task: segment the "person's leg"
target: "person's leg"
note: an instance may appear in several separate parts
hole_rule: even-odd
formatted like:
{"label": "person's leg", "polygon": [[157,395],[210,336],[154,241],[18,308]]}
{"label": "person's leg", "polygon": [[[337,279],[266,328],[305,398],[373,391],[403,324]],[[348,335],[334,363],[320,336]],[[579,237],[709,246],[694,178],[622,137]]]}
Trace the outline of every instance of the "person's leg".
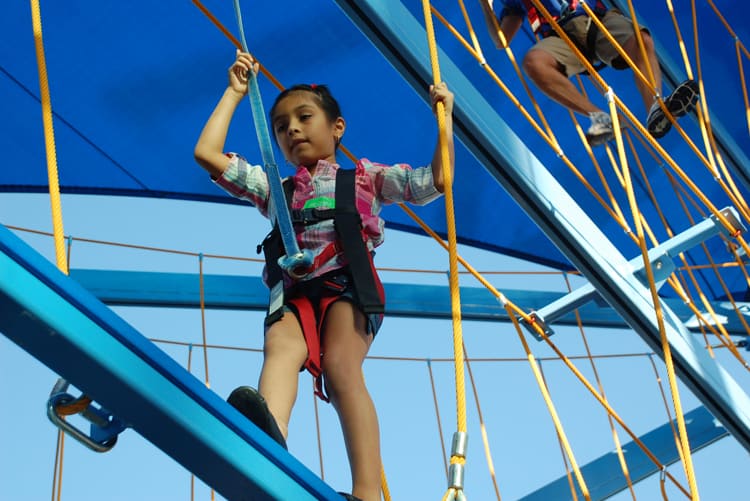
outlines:
{"label": "person's leg", "polygon": [[[634,74],[635,85],[648,111],[655,99],[655,93],[661,93],[662,78],[658,58],[655,52],[653,40],[647,29],[641,26],[641,36],[645,53],[645,57],[639,45],[632,21],[616,9],[611,9],[600,19],[607,30],[618,43],[640,73],[645,77],[646,82]],[[598,31],[596,41],[596,55],[600,60],[616,69],[628,69],[628,64],[615,47],[608,39],[603,31]],[[649,80],[650,79],[649,66],[653,75],[653,89]]]}
{"label": "person's leg", "polygon": [[288,437],[288,425],[292,408],[297,397],[298,379],[299,372],[307,358],[307,346],[299,322],[293,313],[286,311],[282,319],[272,324],[265,333],[264,350],[264,358],[259,383],[259,391],[265,400],[284,437]]}
{"label": "person's leg", "polygon": [[[610,10],[604,17],[603,22],[615,39],[619,41],[627,55],[632,59],[634,64],[648,80],[647,61],[652,70],[654,79],[654,90],[640,79],[635,76],[635,85],[643,101],[648,113],[646,123],[649,133],[655,138],[661,138],[671,129],[672,124],[655,97],[655,93],[661,93],[662,77],[652,38],[644,27],[641,31],[646,57],[644,58],[635,35],[632,22],[618,11]],[[675,118],[682,116],[692,110],[699,96],[698,86],[694,81],[688,80],[678,85],[671,94],[663,97],[664,105]],[[623,68],[625,63],[612,45],[600,34],[597,40],[597,55],[606,63],[617,68]]]}
{"label": "person's leg", "polygon": [[541,48],[531,49],[525,55],[523,61],[523,69],[529,77],[542,92],[555,101],[573,111],[585,115],[601,110],[582,94],[578,90],[566,75],[563,67],[552,54]]}
{"label": "person's leg", "polygon": [[[589,116],[591,123],[586,132],[586,138],[591,146],[597,146],[605,143],[614,137],[611,119],[608,113],[601,110],[579,91],[568,77],[583,72],[585,68],[564,40],[554,36],[550,36],[537,43],[524,57],[523,66],[526,73],[529,77],[543,93],[560,104],[575,112]],[[585,18],[575,18],[566,25],[566,32],[575,39],[580,39],[585,28]]]}
{"label": "person's leg", "polygon": [[323,369],[326,387],[330,399],[339,416],[352,474],[353,495],[365,501],[380,501],[380,474],[382,466],[380,452],[379,427],[375,408],[366,386],[362,372],[362,364],[372,341],[372,335],[368,335],[366,319],[360,310],[349,301],[341,300],[331,305],[328,309],[323,327]]}
{"label": "person's leg", "polygon": [[[641,32],[644,47],[646,54],[646,58],[644,58],[636,36],[632,35],[623,45],[623,49],[627,55],[631,58],[635,66],[644,76],[648,81],[649,77],[648,65],[650,66],[654,80],[654,88],[657,94],[661,94],[661,73],[658,59],[655,52],[652,38],[646,31]],[[634,76],[636,87],[641,96],[647,111],[651,109],[656,94],[649,84]]]}

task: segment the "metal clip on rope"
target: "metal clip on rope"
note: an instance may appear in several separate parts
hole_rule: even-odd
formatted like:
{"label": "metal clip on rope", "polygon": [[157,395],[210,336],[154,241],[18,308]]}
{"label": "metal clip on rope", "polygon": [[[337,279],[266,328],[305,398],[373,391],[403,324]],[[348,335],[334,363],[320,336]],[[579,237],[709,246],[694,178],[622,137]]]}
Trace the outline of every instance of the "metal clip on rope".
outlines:
{"label": "metal clip on rope", "polygon": [[[464,477],[464,464],[460,463],[450,463],[448,479],[450,491],[446,501],[466,501],[467,499],[463,491]],[[465,432],[455,432],[453,436],[451,457],[457,457],[465,460],[468,441],[468,434]]]}
{"label": "metal clip on rope", "polygon": [[113,416],[103,408],[98,408],[90,404],[77,413],[91,423],[90,434],[85,433],[65,420],[65,416],[60,412],[59,408],[78,400],[67,392],[69,384],[63,379],[59,379],[52,391],[47,404],[47,414],[50,421],[72,437],[95,452],[107,452],[116,444],[118,434],[127,427],[123,422]]}
{"label": "metal clip on rope", "polygon": [[[248,73],[248,95],[250,100],[254,124],[270,188],[270,204],[269,211],[279,228],[286,254],[278,259],[278,265],[294,278],[301,278],[308,273],[313,262],[313,256],[309,249],[300,250],[297,242],[278,169],[274,157],[256,74],[251,69]],[[245,38],[239,0],[234,0],[234,8],[239,30],[240,39],[244,53],[249,51]]]}

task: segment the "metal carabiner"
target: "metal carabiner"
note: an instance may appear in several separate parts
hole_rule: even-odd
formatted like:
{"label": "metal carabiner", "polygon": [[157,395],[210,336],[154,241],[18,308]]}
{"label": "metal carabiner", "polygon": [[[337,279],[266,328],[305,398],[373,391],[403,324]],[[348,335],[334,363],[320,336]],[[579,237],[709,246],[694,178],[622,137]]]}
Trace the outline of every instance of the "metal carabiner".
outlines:
{"label": "metal carabiner", "polygon": [[69,384],[63,379],[59,379],[53,389],[47,404],[47,415],[51,422],[87,447],[96,452],[108,452],[116,443],[118,434],[128,427],[122,421],[111,415],[108,411],[101,407],[96,407],[90,403],[82,410],[76,413],[91,423],[90,431],[88,435],[68,422],[59,409],[78,400],[67,392]]}

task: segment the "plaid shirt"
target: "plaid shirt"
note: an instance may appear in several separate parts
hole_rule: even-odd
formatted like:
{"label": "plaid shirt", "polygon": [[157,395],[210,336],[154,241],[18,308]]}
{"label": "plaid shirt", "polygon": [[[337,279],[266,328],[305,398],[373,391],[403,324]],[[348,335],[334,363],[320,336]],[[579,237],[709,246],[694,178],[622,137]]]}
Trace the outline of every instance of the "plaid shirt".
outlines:
{"label": "plaid shirt", "polygon": [[[408,164],[385,165],[371,162],[361,158],[356,164],[356,205],[361,217],[367,248],[372,251],[384,241],[384,221],[379,215],[383,204],[407,202],[417,205],[427,204],[442,195],[434,186],[431,166],[412,169]],[[259,210],[263,216],[268,217],[269,187],[266,173],[261,166],[248,164],[243,158],[235,154],[230,154],[230,167],[214,182],[233,196],[247,200]],[[300,166],[293,177],[294,189],[292,208],[298,209],[317,207],[330,208],[334,206],[335,196],[335,175],[340,166],[320,160],[312,176],[307,168]],[[329,244],[337,239],[333,221],[329,219],[297,229],[297,241],[301,249],[310,249],[315,259]],[[348,263],[341,252],[317,267],[304,279],[311,279],[344,266]]]}

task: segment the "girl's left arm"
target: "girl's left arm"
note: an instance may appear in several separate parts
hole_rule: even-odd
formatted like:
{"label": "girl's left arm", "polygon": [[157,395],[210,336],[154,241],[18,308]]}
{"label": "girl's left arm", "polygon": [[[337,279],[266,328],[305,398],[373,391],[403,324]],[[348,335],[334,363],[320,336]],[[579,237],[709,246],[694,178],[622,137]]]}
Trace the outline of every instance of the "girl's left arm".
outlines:
{"label": "girl's left arm", "polygon": [[[430,93],[433,110],[437,114],[437,103],[442,102],[444,106],[445,118],[445,133],[449,156],[449,166],[451,178],[453,180],[454,168],[454,151],[453,128],[453,119],[452,115],[454,99],[454,95],[448,88],[445,82],[438,83],[440,84],[430,86]],[[438,138],[431,164],[435,188],[442,193],[445,188],[445,183],[443,175],[443,166],[439,132],[438,130]]]}

